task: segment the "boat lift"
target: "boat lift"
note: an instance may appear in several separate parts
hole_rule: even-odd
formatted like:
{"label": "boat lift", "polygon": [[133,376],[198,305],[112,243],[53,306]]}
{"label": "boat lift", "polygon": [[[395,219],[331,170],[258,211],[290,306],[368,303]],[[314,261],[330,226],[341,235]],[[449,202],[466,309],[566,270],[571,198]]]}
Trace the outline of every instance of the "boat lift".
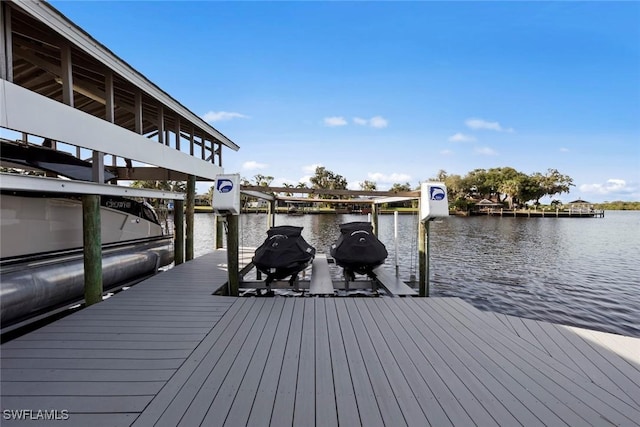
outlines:
{"label": "boat lift", "polygon": [[[256,281],[241,281],[254,267],[249,261],[241,270],[239,264],[238,223],[240,192],[268,201],[268,227],[275,226],[275,200],[301,200],[313,202],[354,204],[359,203],[370,204],[372,209],[371,218],[374,234],[378,232],[378,205],[382,203],[418,199],[420,219],[418,242],[419,276],[419,291],[414,290],[397,276],[397,246],[396,248],[395,275],[382,265],[373,270],[370,287],[382,286],[390,296],[429,296],[428,241],[429,221],[437,218],[449,216],[448,203],[445,184],[436,182],[423,183],[420,190],[402,193],[378,191],[338,190],[296,188],[294,192],[303,193],[348,196],[369,196],[371,199],[334,199],[298,198],[277,196],[278,193],[291,193],[290,188],[239,185],[239,175],[233,175],[234,191],[223,191],[224,185],[219,185],[218,180],[229,180],[229,175],[217,177],[212,203],[215,212],[227,222],[227,244],[229,277],[227,293],[236,296],[240,294],[240,283],[252,288],[262,288],[259,273]],[[298,280],[294,290],[307,290],[308,295],[334,295],[339,287],[331,277],[330,264],[333,260],[324,254],[317,254],[311,266],[311,280]],[[356,287],[364,281],[357,281],[346,284],[347,289],[353,283]],[[279,282],[273,282],[270,287],[277,289]],[[397,240],[397,224],[394,231]]]}

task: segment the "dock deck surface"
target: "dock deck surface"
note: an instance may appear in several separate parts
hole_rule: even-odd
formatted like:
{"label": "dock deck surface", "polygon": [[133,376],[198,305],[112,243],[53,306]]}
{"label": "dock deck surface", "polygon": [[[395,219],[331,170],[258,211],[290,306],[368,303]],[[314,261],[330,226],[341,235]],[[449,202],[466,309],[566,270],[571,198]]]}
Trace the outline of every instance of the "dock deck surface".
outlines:
{"label": "dock deck surface", "polygon": [[27,409],[68,411],[68,419],[58,421],[63,426],[213,426],[220,425],[417,426],[566,425],[570,426],[637,425],[640,419],[640,339],[579,329],[481,311],[457,298],[235,298],[210,295],[226,278],[224,252],[217,251],[167,271],[97,304],[0,346],[2,426],[23,425],[27,422],[7,419],[6,411]]}

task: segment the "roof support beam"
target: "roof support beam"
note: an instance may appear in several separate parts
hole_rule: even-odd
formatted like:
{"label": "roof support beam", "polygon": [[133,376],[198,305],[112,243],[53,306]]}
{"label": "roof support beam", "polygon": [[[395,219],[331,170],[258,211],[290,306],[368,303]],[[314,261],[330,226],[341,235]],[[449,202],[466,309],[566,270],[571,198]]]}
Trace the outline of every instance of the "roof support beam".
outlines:
{"label": "roof support beam", "polygon": [[0,78],[10,81],[13,81],[12,45],[11,10],[7,2],[0,2]]}

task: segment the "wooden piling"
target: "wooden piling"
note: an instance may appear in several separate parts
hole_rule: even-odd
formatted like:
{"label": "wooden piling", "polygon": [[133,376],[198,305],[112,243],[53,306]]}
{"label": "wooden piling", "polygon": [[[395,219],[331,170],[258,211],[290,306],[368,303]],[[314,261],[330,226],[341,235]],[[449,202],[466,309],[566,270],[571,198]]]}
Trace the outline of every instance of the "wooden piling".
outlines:
{"label": "wooden piling", "polygon": [[216,234],[215,247],[215,249],[219,249],[223,248],[224,228],[224,220],[222,216],[216,214],[214,217]]}
{"label": "wooden piling", "polygon": [[428,256],[429,258],[428,249],[428,233],[429,221],[419,221],[418,251],[419,275],[419,296],[424,297],[429,296],[429,263]]}
{"label": "wooden piling", "polygon": [[229,282],[229,296],[239,296],[239,230],[239,215],[228,214],[226,215],[227,227],[227,266]]}
{"label": "wooden piling", "polygon": [[186,234],[185,249],[186,261],[191,261],[194,257],[194,222],[195,200],[195,188],[196,180],[194,175],[189,175],[187,179],[186,208]]}
{"label": "wooden piling", "polygon": [[174,228],[175,232],[174,255],[174,262],[176,266],[184,262],[184,200],[174,200]]}
{"label": "wooden piling", "polygon": [[84,258],[84,292],[85,304],[88,306],[96,303],[102,301],[103,284],[102,279],[102,261],[101,238],[100,195],[82,195],[83,221],[83,236]]}

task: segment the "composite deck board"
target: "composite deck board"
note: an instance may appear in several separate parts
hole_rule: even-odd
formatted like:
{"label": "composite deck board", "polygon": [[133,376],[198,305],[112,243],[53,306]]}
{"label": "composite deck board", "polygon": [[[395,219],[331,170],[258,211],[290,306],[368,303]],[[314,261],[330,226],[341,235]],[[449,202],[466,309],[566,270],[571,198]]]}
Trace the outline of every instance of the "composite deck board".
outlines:
{"label": "composite deck board", "polygon": [[[613,394],[633,405],[637,404],[640,399],[640,377],[638,373],[638,369],[626,363],[624,359],[612,352],[608,354],[603,348],[583,338],[573,330],[568,327],[527,319],[518,318],[502,315],[513,324],[523,325],[519,329],[525,328],[529,333],[520,332],[519,336],[551,356],[555,360],[560,362],[574,371],[580,373],[606,389]],[[477,312],[480,317],[486,314],[469,308],[469,305],[459,300],[454,303],[459,308],[464,308],[466,312],[472,313]],[[508,339],[515,345],[521,345],[512,337],[503,335],[501,339]],[[625,337],[628,343],[634,339]],[[529,352],[536,353],[534,349],[528,349]],[[600,334],[604,336],[613,336],[610,334]],[[493,330],[492,335],[496,335],[497,331]],[[459,321],[461,316],[456,316]]]}
{"label": "composite deck board", "polygon": [[[546,398],[545,404],[560,417],[570,420],[572,424],[580,424],[589,425],[600,417],[611,420],[623,426],[635,419],[640,419],[640,410],[613,396],[606,390],[596,385],[587,378],[567,370],[566,366],[559,363],[552,358],[544,360],[529,353],[512,351],[512,347],[504,345],[503,341],[493,339],[487,331],[463,329],[452,327],[447,329],[451,335],[464,335],[467,347],[474,346],[492,360],[498,362],[501,369],[507,370],[518,383],[527,387],[538,396]],[[437,322],[451,321],[450,326],[458,323],[451,315],[438,317]]]}
{"label": "composite deck board", "polygon": [[[255,392],[245,390],[238,401],[234,402],[228,420],[228,426],[234,427],[232,421],[239,418],[248,419],[247,425],[259,427],[270,425],[280,376],[283,369],[292,369],[292,366],[285,366],[285,353],[291,326],[294,322],[293,313],[295,303],[294,299],[286,299],[280,316],[277,320],[276,331],[268,353],[265,357],[265,365]],[[250,403],[251,407],[250,412],[246,413],[246,407]],[[277,319],[273,319],[274,324]]]}
{"label": "composite deck board", "polygon": [[[271,384],[271,389],[266,390],[266,395],[258,396],[264,389],[260,389],[260,384],[266,375],[278,373],[281,368],[281,358],[274,360],[283,353],[282,336],[278,337],[278,333],[286,333],[290,320],[292,305],[290,299],[279,299],[274,302],[272,311],[247,369],[235,394],[228,404],[228,413],[225,418],[220,417],[219,425],[223,423],[229,426],[259,425],[255,422],[249,423],[250,412],[259,411],[257,405],[263,404],[262,414],[258,415],[266,425],[271,416],[272,402],[268,402],[269,398],[275,393],[273,378],[265,380]],[[274,367],[269,367],[269,362],[275,362]],[[248,411],[246,406],[251,404],[252,410]],[[263,398],[267,402],[260,402]]]}
{"label": "composite deck board", "polygon": [[358,427],[361,423],[349,366],[347,359],[343,337],[340,327],[335,300],[328,300],[325,305],[325,310],[328,339],[329,358],[331,365],[331,370],[334,383],[334,387],[336,411],[335,415],[339,425]]}
{"label": "composite deck board", "polygon": [[[447,331],[441,331],[435,323],[426,321],[418,311],[414,310],[413,304],[406,304],[404,300],[394,301],[389,299],[382,302],[389,305],[390,310],[398,316],[402,323],[402,327],[408,330],[417,346],[424,354],[427,361],[434,364],[434,369],[442,375],[442,379],[454,397],[462,406],[468,418],[464,423],[471,425],[487,426],[497,424],[490,411],[490,391],[486,385],[477,381],[473,373],[452,347]],[[459,420],[454,423],[459,425]],[[417,329],[413,332],[411,328]],[[460,417],[460,413],[455,414]]]}
{"label": "composite deck board", "polygon": [[402,372],[408,383],[412,392],[419,403],[429,425],[445,426],[453,424],[438,401],[437,397],[430,387],[428,382],[424,380],[422,372],[428,368],[416,358],[412,357],[412,347],[403,342],[406,336],[400,336],[399,325],[396,318],[386,307],[369,300],[363,301],[379,328],[379,332],[391,350],[396,363],[402,368]]}
{"label": "composite deck board", "polygon": [[294,307],[281,369],[275,393],[270,425],[293,425],[293,410],[295,405],[296,389],[300,355],[303,324],[304,300],[298,301],[294,301]]}
{"label": "composite deck board", "polygon": [[244,343],[248,341],[251,343],[256,342],[265,325],[265,316],[271,308],[264,299],[253,302],[253,306],[247,316],[243,319],[239,328],[235,331],[234,335],[202,384],[198,392],[189,403],[188,409],[180,420],[178,425],[185,426],[201,425],[212,403],[212,400],[216,398],[221,388],[227,384],[225,381],[229,375],[236,376],[240,370],[246,369],[247,352],[241,352]]}
{"label": "composite deck board", "polygon": [[[106,300],[1,346],[2,408],[56,408],[69,410],[70,418],[59,425],[123,426],[228,425],[274,426],[289,425],[363,426],[404,425],[432,426],[545,425],[637,425],[640,414],[640,340],[484,312],[457,298],[232,298],[211,295],[226,279],[224,252],[218,252],[184,264],[141,283]],[[3,426],[22,423],[3,420]]]}
{"label": "composite deck board", "polygon": [[[326,304],[327,299],[320,298],[315,301],[315,369],[314,373],[316,386],[314,391],[315,401],[315,425],[321,427],[338,427],[336,403],[336,396],[334,386],[335,381],[331,358],[328,326]],[[333,300],[329,300],[329,304],[333,304]]]}
{"label": "composite deck board", "polygon": [[349,318],[346,305],[344,299],[337,299],[335,303],[338,320],[343,339],[344,350],[351,375],[350,378],[337,379],[344,381],[351,381],[353,386],[359,414],[362,426],[383,426],[384,424],[381,411],[381,407],[378,402],[366,368],[366,362],[356,340],[356,333]]}

